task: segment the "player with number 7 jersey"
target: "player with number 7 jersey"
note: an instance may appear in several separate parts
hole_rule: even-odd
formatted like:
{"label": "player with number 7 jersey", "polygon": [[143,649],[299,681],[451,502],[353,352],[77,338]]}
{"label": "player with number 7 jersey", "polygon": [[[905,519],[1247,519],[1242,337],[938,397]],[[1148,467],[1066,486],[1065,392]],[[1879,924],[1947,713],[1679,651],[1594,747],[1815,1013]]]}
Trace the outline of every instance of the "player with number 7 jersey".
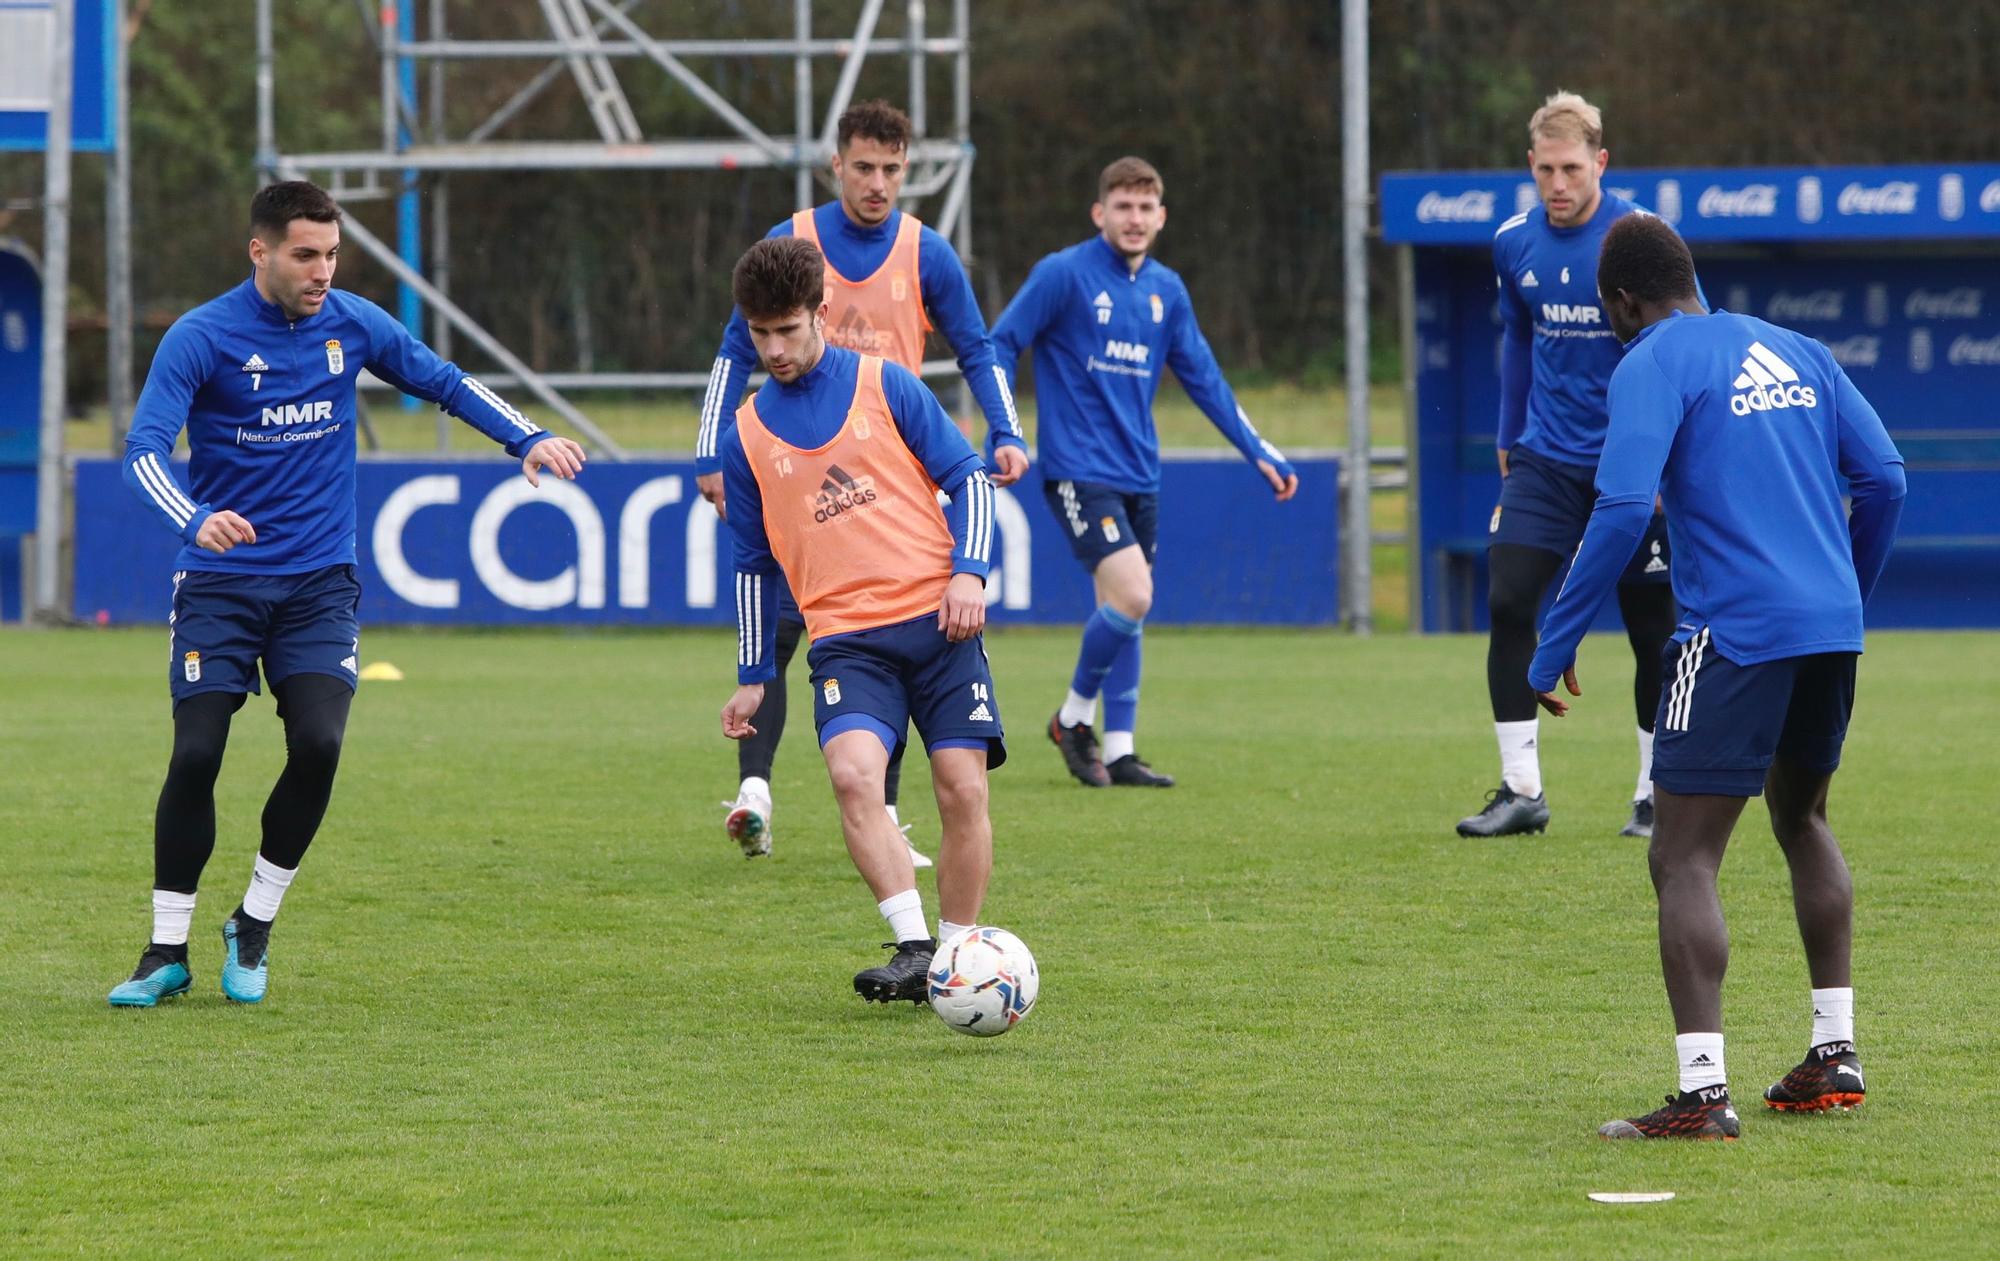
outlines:
{"label": "player with number 7 jersey", "polygon": [[[767,681],[774,677],[779,583],[787,581],[806,625],[817,734],[839,805],[847,848],[893,934],[893,959],[854,977],[855,991],[870,1001],[923,1000],[935,942],[976,924],[992,863],[987,775],[1007,754],[981,633],[994,527],[994,490],[981,460],[922,382],[901,366],[827,344],[823,257],[812,241],[790,236],[760,241],[736,264],[732,285],[769,381],[741,407],[721,446],[736,570],[739,686],[721,713],[724,734],[739,741],[754,736]],[[888,763],[913,721],[929,755],[942,830],[937,870],[940,922],[934,939],[922,908],[909,849],[885,808]]]}

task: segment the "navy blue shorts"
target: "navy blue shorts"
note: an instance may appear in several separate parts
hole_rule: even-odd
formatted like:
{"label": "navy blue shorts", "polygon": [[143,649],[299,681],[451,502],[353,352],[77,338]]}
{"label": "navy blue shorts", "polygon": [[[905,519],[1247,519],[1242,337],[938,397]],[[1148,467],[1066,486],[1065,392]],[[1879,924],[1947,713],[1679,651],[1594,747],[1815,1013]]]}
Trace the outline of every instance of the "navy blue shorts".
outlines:
{"label": "navy blue shorts", "polygon": [[1854,699],[1858,653],[1840,652],[1791,657],[1745,666],[1727,660],[1711,645],[1706,627],[1696,633],[1683,632],[1664,647],[1665,686],[1656,717],[1653,774],[1654,785],[1675,793],[1752,797],[1761,795],[1767,771],[1776,756],[1813,771],[1830,773],[1837,769]]}
{"label": "navy blue shorts", "polygon": [[1131,493],[1097,483],[1066,481],[1044,482],[1044,497],[1063,527],[1074,554],[1087,570],[1092,572],[1106,556],[1137,543],[1150,566],[1157,553],[1158,495]]}
{"label": "navy blue shorts", "polygon": [[329,675],[353,685],[357,682],[359,584],[354,565],[340,564],[301,574],[265,576],[205,571],[176,572],[171,627],[170,691],[175,701],[203,692],[259,693],[259,661],[265,679],[274,685],[302,672]]}
{"label": "navy blue shorts", "polygon": [[981,635],[953,644],[938,627],[936,613],[898,624],[833,636],[813,643],[808,653],[814,697],[815,722],[821,744],[848,730],[875,731],[889,748],[900,741],[912,720],[928,752],[943,747],[987,746],[989,769],[1002,765],[1006,758],[1003,730]]}
{"label": "navy blue shorts", "polygon": [[[1489,544],[1512,543],[1554,552],[1567,560],[1576,553],[1597,497],[1593,469],[1548,459],[1518,446],[1510,451],[1508,476],[1503,480],[1501,498],[1489,526]],[[1664,516],[1657,513],[1652,517],[1637,553],[1620,578],[1620,583],[1669,583],[1671,559]]]}

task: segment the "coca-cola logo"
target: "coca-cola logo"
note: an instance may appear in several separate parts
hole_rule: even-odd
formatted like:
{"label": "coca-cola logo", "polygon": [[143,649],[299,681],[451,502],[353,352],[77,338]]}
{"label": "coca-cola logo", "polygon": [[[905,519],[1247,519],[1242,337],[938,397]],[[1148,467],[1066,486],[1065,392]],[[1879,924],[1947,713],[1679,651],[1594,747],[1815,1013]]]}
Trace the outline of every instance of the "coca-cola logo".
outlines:
{"label": "coca-cola logo", "polygon": [[1911,319],[1978,319],[1983,313],[1983,292],[1974,287],[1958,287],[1948,290],[1936,290],[1916,289],[1905,302],[1905,317]]}
{"label": "coca-cola logo", "polygon": [[2000,213],[2000,178],[1988,183],[1981,192],[1978,205],[1981,211],[1985,213]]}
{"label": "coca-cola logo", "polygon": [[1948,363],[1955,366],[2000,366],[2000,336],[1981,339],[1964,334],[1953,341],[1947,355]]}
{"label": "coca-cola logo", "polygon": [[1696,212],[1704,218],[1729,217],[1770,217],[1776,214],[1778,187],[1773,184],[1751,184],[1738,189],[1727,189],[1718,185],[1712,185],[1705,189],[1698,199]]}
{"label": "coca-cola logo", "polygon": [[1490,222],[1494,216],[1495,194],[1489,190],[1469,190],[1456,195],[1446,195],[1430,191],[1421,198],[1417,210],[1418,221],[1424,223],[1439,223]]}
{"label": "coca-cola logo", "polygon": [[1841,340],[1826,343],[1835,361],[1843,367],[1874,367],[1879,363],[1882,338],[1873,335],[1857,334]]}
{"label": "coca-cola logo", "polygon": [[1876,187],[1851,182],[1843,188],[1837,199],[1837,210],[1844,215],[1907,215],[1916,213],[1918,184],[1907,181],[1893,181]]}
{"label": "coca-cola logo", "polygon": [[1804,293],[1779,292],[1773,296],[1767,308],[1766,318],[1779,322],[1812,321],[1837,321],[1843,317],[1844,303],[1844,292],[1836,289],[1822,289]]}

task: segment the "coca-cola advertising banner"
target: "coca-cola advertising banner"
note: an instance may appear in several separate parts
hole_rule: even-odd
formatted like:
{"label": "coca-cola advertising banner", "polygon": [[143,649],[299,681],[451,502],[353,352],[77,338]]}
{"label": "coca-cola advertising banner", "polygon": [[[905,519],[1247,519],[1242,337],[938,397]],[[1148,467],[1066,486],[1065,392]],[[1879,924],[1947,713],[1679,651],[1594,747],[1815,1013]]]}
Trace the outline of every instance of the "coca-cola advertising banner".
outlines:
{"label": "coca-cola advertising banner", "polygon": [[[1611,166],[1604,185],[1671,221],[1690,242],[1989,237],[2000,235],[2000,164],[1963,164],[1950,166],[1630,169]],[[1388,241],[1418,244],[1486,244],[1503,221],[1537,204],[1535,184],[1523,170],[1386,174],[1381,187],[1382,232]]]}

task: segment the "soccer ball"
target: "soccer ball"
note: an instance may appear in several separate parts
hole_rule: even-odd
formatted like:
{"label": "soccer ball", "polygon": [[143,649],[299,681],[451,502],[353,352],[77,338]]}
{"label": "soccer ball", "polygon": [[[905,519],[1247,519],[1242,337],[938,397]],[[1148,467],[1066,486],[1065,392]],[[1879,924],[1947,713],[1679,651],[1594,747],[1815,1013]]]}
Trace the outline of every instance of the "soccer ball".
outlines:
{"label": "soccer ball", "polygon": [[1029,1015],[1038,997],[1039,979],[1037,963],[1026,945],[1014,934],[996,927],[976,926],[954,935],[937,949],[928,978],[928,1004],[947,1026],[963,1034],[985,1037],[1003,1034]]}

